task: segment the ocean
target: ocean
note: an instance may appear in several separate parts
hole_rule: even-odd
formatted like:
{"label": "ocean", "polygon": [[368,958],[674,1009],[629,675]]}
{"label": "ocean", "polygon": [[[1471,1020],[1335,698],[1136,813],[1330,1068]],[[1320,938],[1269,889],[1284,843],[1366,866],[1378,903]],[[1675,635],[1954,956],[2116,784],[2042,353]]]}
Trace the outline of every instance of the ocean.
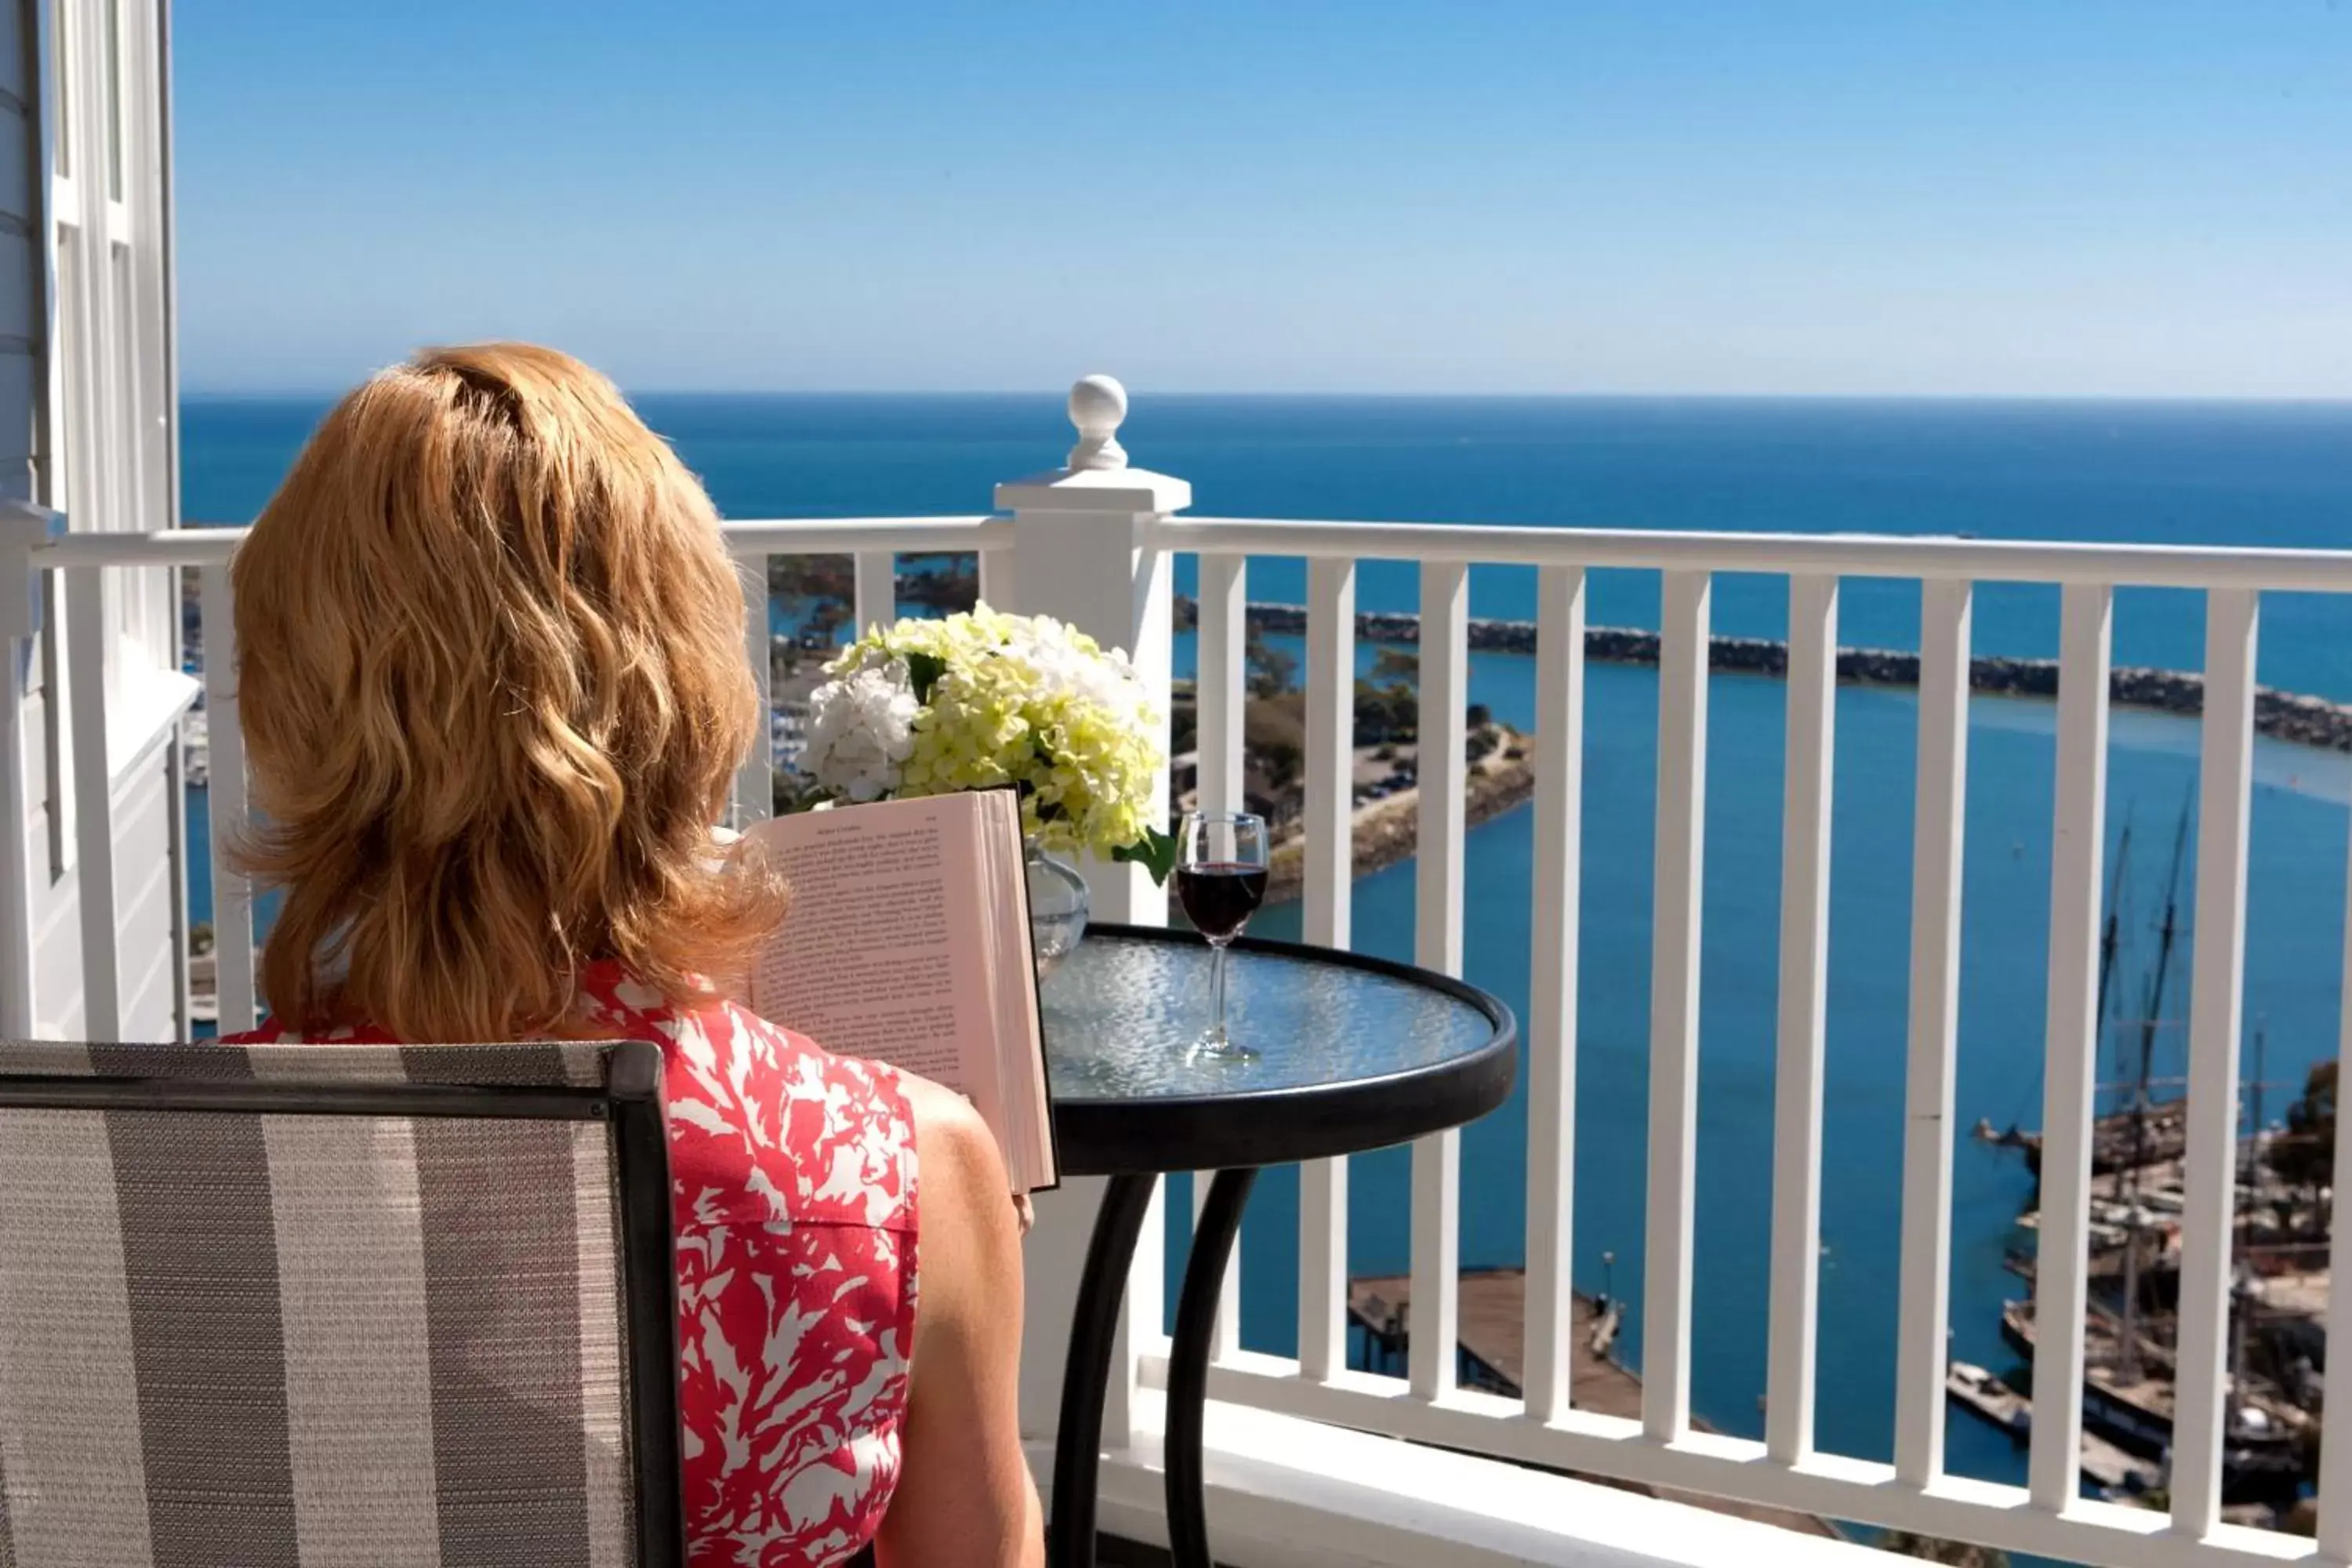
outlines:
{"label": "ocean", "polygon": [[[2352,406],[1846,401],[1161,397],[1143,392],[1119,436],[1135,463],[1190,479],[1203,515],[1759,531],[1850,531],[2305,547],[2352,547]],[[1907,691],[1845,687],[1838,693],[1818,1400],[1820,1446],[1868,1458],[1891,1457],[1916,699]],[[1710,684],[1694,1377],[1695,1411],[1727,1432],[1762,1433],[1784,686],[1720,674]],[[984,511],[993,483],[1055,465],[1071,438],[1057,396],[644,395],[638,405],[735,518]],[[1589,670],[1574,1248],[1578,1287],[1642,1297],[1648,958],[1657,685],[1653,669],[1593,666]],[[1957,1124],[2039,1125],[2055,709],[2042,701],[1979,698],[1971,706]],[[2274,1121],[2337,1041],[2352,758],[2263,741],[2257,745],[2245,991],[2249,1040],[2262,1038],[2264,1120]],[[2137,1016],[2177,823],[2197,783],[2194,722],[2120,710],[2114,720],[2107,812],[2111,852],[2129,829],[2116,1015]],[[192,522],[245,521],[265,500],[326,400],[189,397],[184,406],[184,510]],[[2002,1262],[2031,1183],[2019,1156],[1962,1138],[1956,1151],[1951,1310],[1955,1354],[2006,1372],[2000,1305],[2024,1289]],[[1466,977],[1526,1009],[1532,819],[1520,809],[1472,831],[1467,843]],[[1522,1260],[1525,1090],[1464,1136],[1462,1260],[1465,1268]],[[1244,1343],[1280,1354],[1295,1350],[1297,1181],[1286,1171],[1260,1182],[1243,1230]],[[2265,595],[2259,678],[2267,684],[2352,701],[2352,605],[2316,595]],[[1349,1223],[1351,1269],[1375,1275],[1407,1268],[1408,1156],[1395,1150],[1356,1161]],[[2116,661],[2194,669],[2201,661],[2201,607],[2195,595],[2139,590],[2118,594]],[[2054,655],[2056,589],[1986,584],[1977,598],[1978,654]],[[1842,642],[1916,648],[1917,586],[1850,579],[1842,594]],[[1356,883],[1354,946],[1410,958],[1413,868],[1409,861]],[[1786,617],[1780,580],[1727,574],[1716,587],[1717,631],[1777,637]],[[1531,661],[1484,653],[1472,658],[1471,698],[1520,726],[1535,723]],[[1957,1410],[1948,1427],[1953,1470],[2021,1483],[2024,1451]],[[1605,571],[1589,590],[1594,624],[1656,626],[1655,575]],[[1486,566],[1472,573],[1474,615],[1533,617],[1533,572]],[[1360,572],[1360,608],[1415,608],[1414,567],[1368,562]],[[2158,1034],[2157,1075],[2181,1075],[2188,966],[2177,963]],[[1253,599],[1303,602],[1301,562],[1253,562]],[[1269,910],[1253,930],[1294,936],[1298,910]],[[1186,1184],[1171,1190],[1170,1238],[1181,1256]],[[1620,1348],[1639,1367],[1638,1311]],[[209,905],[209,868],[196,868],[194,895]],[[2105,1076],[2124,1076],[2117,1034]]]}

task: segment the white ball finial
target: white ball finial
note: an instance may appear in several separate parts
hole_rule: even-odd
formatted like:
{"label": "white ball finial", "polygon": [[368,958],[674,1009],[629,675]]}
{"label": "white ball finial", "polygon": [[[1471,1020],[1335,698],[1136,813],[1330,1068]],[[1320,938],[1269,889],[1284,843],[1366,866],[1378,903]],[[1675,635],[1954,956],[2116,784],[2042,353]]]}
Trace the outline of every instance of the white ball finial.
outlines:
{"label": "white ball finial", "polygon": [[1081,438],[1068,456],[1067,466],[1071,470],[1111,470],[1126,468],[1128,456],[1116,439],[1116,433],[1128,410],[1128,396],[1118,380],[1105,374],[1090,374],[1076,382],[1068,395],[1067,412]]}

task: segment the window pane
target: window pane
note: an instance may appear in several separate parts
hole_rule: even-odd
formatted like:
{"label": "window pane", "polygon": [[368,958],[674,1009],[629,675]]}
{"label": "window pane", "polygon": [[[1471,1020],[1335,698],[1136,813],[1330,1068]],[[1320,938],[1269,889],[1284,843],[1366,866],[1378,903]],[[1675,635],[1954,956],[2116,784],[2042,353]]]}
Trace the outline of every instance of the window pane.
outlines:
{"label": "window pane", "polygon": [[110,198],[118,202],[123,199],[124,185],[123,141],[123,111],[126,100],[121,68],[121,0],[108,0],[106,11],[106,123],[108,130],[109,186]]}
{"label": "window pane", "polygon": [[68,0],[49,8],[54,20],[51,65],[56,105],[54,141],[55,172],[58,177],[72,177],[73,121],[71,5]]}
{"label": "window pane", "polygon": [[57,295],[56,326],[59,401],[49,420],[55,441],[50,450],[50,506],[68,514],[69,528],[91,527],[91,520],[76,514],[83,500],[79,481],[84,445],[89,437],[82,426],[82,398],[87,380],[81,327],[82,287],[80,257],[82,232],[76,225],[57,225],[55,274]]}

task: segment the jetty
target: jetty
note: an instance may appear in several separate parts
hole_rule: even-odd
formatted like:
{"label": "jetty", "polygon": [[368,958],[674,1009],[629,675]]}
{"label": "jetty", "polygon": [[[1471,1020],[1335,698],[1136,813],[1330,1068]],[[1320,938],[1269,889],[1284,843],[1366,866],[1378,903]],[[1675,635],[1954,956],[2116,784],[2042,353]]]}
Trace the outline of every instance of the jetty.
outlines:
{"label": "jetty", "polygon": [[[2263,736],[2326,750],[2352,752],[2352,706],[2310,695],[2257,687],[2253,728]],[[2118,705],[2193,718],[2203,711],[2204,680],[2200,672],[2116,665],[2110,673],[2110,700]],[[2055,659],[1985,655],[1970,659],[1970,689],[1988,695],[2054,699],[2059,684]],[[1921,658],[1916,651],[1849,647],[1836,651],[1837,677],[1845,683],[1916,688]],[[1717,634],[1709,638],[1710,670],[1785,679],[1789,647],[1782,640]],[[1655,666],[1659,661],[1660,634],[1642,628],[1593,626],[1586,631],[1585,655],[1591,662]],[[1528,621],[1474,617],[1468,626],[1467,646],[1474,650],[1529,655],[1536,650],[1537,625]],[[1356,636],[1367,643],[1418,647],[1420,620],[1415,613],[1364,611],[1357,615]],[[1276,635],[1305,635],[1305,606],[1254,602],[1246,606],[1246,624],[1255,632]],[[1197,605],[1180,595],[1174,610],[1180,629],[1197,624]]]}
{"label": "jetty", "polygon": [[[1364,763],[1377,748],[1357,748],[1358,785],[1351,815],[1351,878],[1360,879],[1412,858],[1417,847],[1420,797],[1417,782],[1366,787]],[[1533,737],[1500,724],[1485,725],[1486,752],[1466,765],[1465,826],[1474,828],[1528,800],[1534,791]],[[1269,858],[1270,878],[1265,903],[1276,904],[1300,898],[1304,889],[1306,847],[1303,816],[1296,814],[1277,820],[1272,831]],[[1411,763],[1415,747],[1398,748]],[[1189,792],[1179,799],[1188,809],[1194,797]]]}
{"label": "jetty", "polygon": [[[1466,1381],[1509,1397],[1520,1396],[1524,1372],[1526,1279],[1523,1268],[1462,1268],[1457,1283],[1458,1343]],[[1570,1386],[1573,1408],[1639,1420],[1642,1397],[1641,1377],[1614,1356],[1615,1330],[1625,1305],[1577,1293],[1572,1310]],[[1351,1329],[1364,1336],[1376,1371],[1401,1370],[1409,1342],[1412,1284],[1409,1276],[1359,1277],[1349,1281],[1349,1310]],[[1844,1540],[1833,1524],[1817,1516],[1586,1476],[1598,1482],[1819,1537]],[[1696,1417],[1694,1426],[1714,1430]]]}

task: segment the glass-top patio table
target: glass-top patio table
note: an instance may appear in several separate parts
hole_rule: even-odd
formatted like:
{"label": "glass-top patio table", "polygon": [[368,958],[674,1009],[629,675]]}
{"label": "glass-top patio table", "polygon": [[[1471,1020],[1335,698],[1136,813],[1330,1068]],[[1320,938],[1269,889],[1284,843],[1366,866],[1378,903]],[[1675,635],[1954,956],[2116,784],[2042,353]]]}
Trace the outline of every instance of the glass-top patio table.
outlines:
{"label": "glass-top patio table", "polygon": [[1259,1053],[1244,1061],[1196,1058],[1189,1048],[1206,1020],[1210,950],[1195,934],[1099,924],[1043,984],[1044,1022],[1060,1166],[1066,1174],[1109,1176],[1080,1283],[1061,1398],[1049,1532],[1053,1568],[1092,1568],[1103,1404],[1121,1296],[1158,1174],[1215,1170],[1182,1282],[1169,1371],[1165,1457],[1171,1552],[1177,1568],[1209,1568],[1200,1456],[1211,1331],[1244,1206],[1258,1167],[1369,1151],[1460,1125],[1496,1109],[1508,1095],[1516,1068],[1515,1020],[1494,997],[1454,979],[1381,959],[1247,938],[1234,943],[1228,984],[1233,1037]]}

